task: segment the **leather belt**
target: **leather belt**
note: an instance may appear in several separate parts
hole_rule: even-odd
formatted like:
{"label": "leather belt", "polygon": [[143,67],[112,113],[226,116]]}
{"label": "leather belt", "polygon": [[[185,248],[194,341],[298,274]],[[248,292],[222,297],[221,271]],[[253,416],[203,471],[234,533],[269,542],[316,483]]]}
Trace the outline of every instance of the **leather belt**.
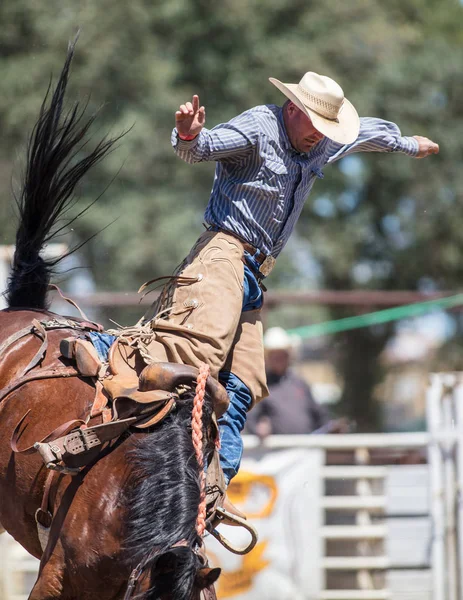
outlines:
{"label": "leather belt", "polygon": [[270,274],[275,264],[276,260],[273,256],[264,254],[251,244],[242,239],[238,234],[225,229],[214,226],[210,227],[210,229],[218,231],[236,238],[241,244],[246,252],[248,252],[259,265],[259,274],[266,277]]}
{"label": "leather belt", "polygon": [[[252,245],[246,242],[245,242],[239,238],[236,239],[239,239],[245,251],[252,255],[255,261],[261,266],[267,258],[267,256],[259,251]],[[232,236],[237,237],[232,234],[231,233]],[[226,232],[224,233],[228,233],[230,232]]]}

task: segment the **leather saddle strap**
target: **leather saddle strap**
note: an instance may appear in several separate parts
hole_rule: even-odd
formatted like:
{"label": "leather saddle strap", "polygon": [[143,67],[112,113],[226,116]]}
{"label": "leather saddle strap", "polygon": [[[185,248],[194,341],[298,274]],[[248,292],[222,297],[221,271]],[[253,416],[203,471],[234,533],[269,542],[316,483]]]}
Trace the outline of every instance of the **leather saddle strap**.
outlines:
{"label": "leather saddle strap", "polygon": [[50,492],[53,484],[54,477],[57,473],[56,471],[50,470],[47,475],[45,482],[41,505],[39,509],[35,512],[35,517],[38,523],[44,527],[48,529],[51,525],[53,516],[49,505]]}
{"label": "leather saddle strap", "polygon": [[75,368],[70,366],[71,367],[59,367],[44,369],[39,372],[30,373],[16,379],[11,383],[0,391],[0,402],[14,390],[31,381],[52,378],[79,376],[81,375]]}
{"label": "leather saddle strap", "polygon": [[[42,439],[39,443],[47,443],[63,436],[70,431],[75,428],[85,424],[81,419],[74,419],[62,424]],[[21,426],[31,411],[29,409],[18,423],[13,432],[10,443],[10,446],[13,452],[20,454],[31,454],[36,452],[35,444],[23,449],[19,449],[18,444]]]}
{"label": "leather saddle strap", "polygon": [[39,363],[45,355],[48,348],[48,339],[47,332],[43,325],[38,320],[34,319],[32,322],[35,328],[31,332],[32,334],[36,334],[42,339],[42,343],[39,349],[31,360],[18,376],[18,378],[23,377]]}
{"label": "leather saddle strap", "polygon": [[[60,323],[52,327],[48,326],[40,322],[41,325],[45,330],[50,329],[55,329],[59,328],[66,329],[77,329],[101,331],[104,330],[102,326],[91,321],[79,321],[69,317],[66,322]],[[33,333],[37,326],[38,321],[34,319],[34,321],[28,326],[10,335],[0,346],[0,358],[6,349],[17,341],[26,336]]]}
{"label": "leather saddle strap", "polygon": [[[131,417],[117,421],[113,421],[90,427],[81,428],[64,436],[54,438],[53,445],[56,445],[61,455],[68,454],[75,455],[80,454],[114,439],[118,438],[130,428],[136,421],[136,417]],[[51,442],[49,439],[44,442]]]}
{"label": "leather saddle strap", "polygon": [[[91,427],[82,427],[78,428],[72,427],[73,430],[66,434],[61,436],[35,443],[33,447],[41,456],[46,466],[51,469],[58,470],[63,473],[74,474],[80,471],[80,467],[85,466],[85,461],[79,466],[71,466],[67,464],[67,461],[80,454],[84,454],[104,444],[109,441],[117,439],[124,433],[135,423],[137,418],[133,417],[124,420],[111,422]],[[61,433],[57,429],[52,435],[57,435]],[[64,463],[64,466],[58,465],[58,463]]]}
{"label": "leather saddle strap", "polygon": [[80,314],[84,321],[88,322],[89,323],[93,323],[93,325],[98,325],[89,320],[87,316],[84,312],[77,304],[77,303],[70,298],[65,296],[61,290],[56,284],[52,284],[50,283],[48,287],[50,288],[48,289],[55,289],[63,299],[74,307]]}
{"label": "leather saddle strap", "polygon": [[6,349],[20,339],[32,333],[34,329],[34,325],[32,324],[16,332],[8,337],[0,346],[0,357]]}
{"label": "leather saddle strap", "polygon": [[85,329],[100,332],[104,332],[104,327],[100,324],[96,322],[90,320],[84,312],[78,305],[75,301],[68,297],[64,295],[60,288],[56,285],[50,283],[48,288],[55,289],[64,300],[77,309],[84,321],[78,321],[72,317],[69,319],[75,320],[78,325]]}
{"label": "leather saddle strap", "polygon": [[137,429],[144,429],[152,426],[156,424],[166,417],[169,413],[175,406],[175,400],[176,399],[172,398],[167,401],[165,405],[151,418],[147,420],[141,421],[134,425]]}
{"label": "leather saddle strap", "polygon": [[[197,277],[190,277],[178,275],[171,275],[169,276],[161,276],[153,279],[146,282],[139,288],[138,293],[142,293],[145,289],[154,283],[163,280],[168,280],[169,283],[173,282],[184,283],[193,283],[197,281]],[[141,299],[143,299],[148,292],[143,295]]]}
{"label": "leather saddle strap", "polygon": [[108,352],[108,356],[107,358],[110,370],[113,375],[118,375],[119,373],[115,366],[115,355],[121,341],[120,338],[116,338],[116,339],[111,345]]}

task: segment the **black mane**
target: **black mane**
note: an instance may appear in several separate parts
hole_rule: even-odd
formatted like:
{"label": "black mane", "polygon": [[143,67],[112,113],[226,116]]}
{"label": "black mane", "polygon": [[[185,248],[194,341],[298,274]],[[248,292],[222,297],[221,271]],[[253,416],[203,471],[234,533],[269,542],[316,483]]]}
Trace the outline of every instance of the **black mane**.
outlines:
{"label": "black mane", "polygon": [[[145,594],[136,596],[137,600],[156,600],[168,591],[173,600],[185,600],[191,597],[196,572],[203,564],[194,549],[202,543],[195,528],[200,500],[200,473],[192,442],[191,423],[193,401],[191,396],[180,401],[175,412],[160,424],[153,433],[140,438],[130,460],[134,470],[129,485],[128,501],[129,511],[128,539],[126,546],[133,567],[154,551],[145,568],[151,571],[151,589]],[[211,416],[211,406],[206,397],[203,415],[203,431],[207,431]],[[213,442],[204,437],[205,455],[213,449]],[[187,546],[172,548],[179,541],[187,541]]]}

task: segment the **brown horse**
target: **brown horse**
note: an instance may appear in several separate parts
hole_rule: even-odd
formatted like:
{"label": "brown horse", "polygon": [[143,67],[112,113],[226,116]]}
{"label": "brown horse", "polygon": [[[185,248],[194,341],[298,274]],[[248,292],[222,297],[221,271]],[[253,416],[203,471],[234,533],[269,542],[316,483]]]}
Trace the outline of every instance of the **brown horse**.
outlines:
{"label": "brown horse", "polygon": [[[29,141],[25,179],[21,197],[17,200],[20,217],[13,268],[7,291],[8,308],[0,313],[0,523],[31,554],[41,559],[39,576],[30,595],[29,600],[113,600],[136,597],[127,591],[130,574],[138,565],[142,574],[134,590],[137,599],[198,600],[202,590],[212,585],[219,573],[218,569],[208,569],[198,550],[202,542],[196,530],[202,471],[196,459],[191,436],[192,394],[182,397],[177,406],[162,422],[143,433],[127,433],[107,445],[97,458],[75,476],[55,472],[53,479],[37,453],[13,453],[10,442],[14,431],[23,417],[18,443],[22,449],[33,444],[67,421],[87,418],[95,396],[94,378],[81,376],[59,350],[60,339],[81,334],[78,321],[47,312],[47,292],[50,278],[57,261],[46,261],[39,254],[73,201],[73,191],[85,172],[109,152],[117,140],[104,139],[84,158],[75,158],[85,145],[85,136],[94,118],[84,119],[84,111],[75,106],[67,113],[63,113],[63,102],[75,43],[70,45],[66,61],[54,92],[48,90],[36,125]],[[43,552],[39,540],[35,517],[44,497],[45,485],[51,491],[41,516],[52,516],[48,542]],[[214,442],[209,435],[212,409],[206,398],[203,415],[204,453],[210,452]]]}

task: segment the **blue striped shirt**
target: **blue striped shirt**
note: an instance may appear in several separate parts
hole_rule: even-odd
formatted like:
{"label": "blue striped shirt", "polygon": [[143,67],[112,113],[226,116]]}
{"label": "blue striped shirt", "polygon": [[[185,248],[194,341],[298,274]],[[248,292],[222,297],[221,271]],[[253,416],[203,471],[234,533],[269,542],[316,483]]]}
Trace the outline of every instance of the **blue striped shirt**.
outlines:
{"label": "blue striped shirt", "polygon": [[172,144],[178,156],[190,164],[205,161],[217,161],[212,191],[205,213],[205,222],[233,232],[263,252],[277,257],[287,242],[316,179],[323,177],[322,167],[355,152],[402,152],[414,157],[418,151],[418,142],[414,138],[402,136],[396,124],[376,118],[361,118],[359,136],[354,143],[344,146],[325,137],[307,153],[298,153],[291,145],[284,125],[282,108],[275,105],[262,105],[250,109],[227,122],[216,126],[211,130],[204,128],[194,140],[186,141],[179,138],[175,127],[172,134]]}

